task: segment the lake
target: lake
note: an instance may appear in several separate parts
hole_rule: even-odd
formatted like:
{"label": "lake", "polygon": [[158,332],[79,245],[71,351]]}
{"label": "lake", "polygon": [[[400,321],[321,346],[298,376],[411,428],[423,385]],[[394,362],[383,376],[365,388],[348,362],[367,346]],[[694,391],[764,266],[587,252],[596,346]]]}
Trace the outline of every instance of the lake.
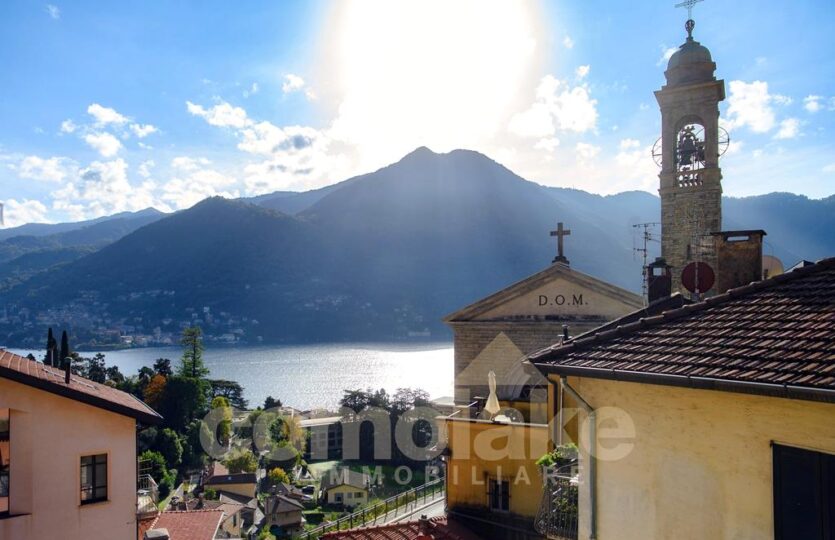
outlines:
{"label": "lake", "polygon": [[[349,343],[283,346],[262,346],[207,348],[204,352],[204,362],[211,372],[211,378],[234,380],[243,386],[251,407],[262,405],[266,396],[271,395],[281,400],[283,404],[303,410],[318,408],[336,409],[345,389],[384,388],[391,393],[402,386],[425,389],[434,398],[453,395],[453,349],[449,342],[425,344],[379,343]],[[141,366],[152,366],[156,358],[170,358],[176,367],[182,352],[178,347],[159,348],[143,348],[113,351],[104,351],[107,366],[116,365],[124,375],[135,375]],[[43,356],[43,351],[8,349],[24,356],[31,352],[40,360]],[[83,356],[90,357],[95,353],[79,352]]]}

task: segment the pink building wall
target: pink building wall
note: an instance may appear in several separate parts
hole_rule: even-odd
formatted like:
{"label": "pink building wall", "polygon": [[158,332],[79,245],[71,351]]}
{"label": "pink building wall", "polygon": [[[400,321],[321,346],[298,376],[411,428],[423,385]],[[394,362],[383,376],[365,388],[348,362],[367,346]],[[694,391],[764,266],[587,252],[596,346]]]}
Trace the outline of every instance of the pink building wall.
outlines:
{"label": "pink building wall", "polygon": [[[136,431],[134,419],[5,379],[0,378],[0,409],[7,408],[11,410],[10,446],[11,468],[9,509],[11,516],[0,521],[0,540],[39,540],[47,538],[60,538],[64,540],[88,540],[92,538],[119,540],[136,540]],[[80,505],[80,456],[108,453],[108,501],[86,505]]]}

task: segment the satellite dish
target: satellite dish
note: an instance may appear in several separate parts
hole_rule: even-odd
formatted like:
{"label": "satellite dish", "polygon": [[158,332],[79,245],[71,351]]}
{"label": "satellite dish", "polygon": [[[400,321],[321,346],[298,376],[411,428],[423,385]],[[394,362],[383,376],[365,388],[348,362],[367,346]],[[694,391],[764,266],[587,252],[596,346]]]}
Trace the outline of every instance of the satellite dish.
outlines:
{"label": "satellite dish", "polygon": [[770,255],[764,255],[762,258],[762,279],[767,279],[784,273],[784,265],[778,258]]}
{"label": "satellite dish", "polygon": [[687,290],[694,294],[698,292],[700,294],[704,293],[712,288],[715,282],[715,274],[713,270],[707,263],[701,262],[690,262],[683,270],[681,276],[682,283]]}

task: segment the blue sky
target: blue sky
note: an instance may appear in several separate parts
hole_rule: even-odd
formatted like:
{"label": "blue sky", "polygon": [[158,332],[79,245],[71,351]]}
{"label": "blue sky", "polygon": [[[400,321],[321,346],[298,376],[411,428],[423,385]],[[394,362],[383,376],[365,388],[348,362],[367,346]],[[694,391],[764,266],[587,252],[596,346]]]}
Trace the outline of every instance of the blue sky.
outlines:
{"label": "blue sky", "polygon": [[[388,0],[221,2],[60,2],[7,1],[0,4],[0,119],[0,200],[5,202],[7,223],[72,220],[153,206],[165,210],[184,208],[209,195],[248,196],[279,190],[303,190],[325,185],[389,164],[421,144],[441,152],[460,147],[479,150],[533,181],[607,194],[631,189],[656,190],[658,173],[649,152],[659,133],[659,112],[652,93],[664,83],[665,56],[683,42],[686,12],[667,2],[495,2],[488,0]],[[733,143],[722,161],[725,194],[738,196],[786,190],[818,198],[835,193],[835,39],[828,29],[835,14],[833,2],[772,3],[706,0],[695,7],[695,37],[711,50],[728,97],[720,109]]]}

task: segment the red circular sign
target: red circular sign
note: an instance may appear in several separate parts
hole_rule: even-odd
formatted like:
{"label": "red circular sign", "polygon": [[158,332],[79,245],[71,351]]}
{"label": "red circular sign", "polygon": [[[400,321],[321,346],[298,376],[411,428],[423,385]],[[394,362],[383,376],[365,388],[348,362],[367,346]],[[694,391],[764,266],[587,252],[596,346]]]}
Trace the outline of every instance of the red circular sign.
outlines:
{"label": "red circular sign", "polygon": [[690,262],[683,270],[681,276],[682,283],[686,289],[692,293],[703,293],[711,289],[715,282],[715,274],[712,268],[707,264],[703,262]]}

